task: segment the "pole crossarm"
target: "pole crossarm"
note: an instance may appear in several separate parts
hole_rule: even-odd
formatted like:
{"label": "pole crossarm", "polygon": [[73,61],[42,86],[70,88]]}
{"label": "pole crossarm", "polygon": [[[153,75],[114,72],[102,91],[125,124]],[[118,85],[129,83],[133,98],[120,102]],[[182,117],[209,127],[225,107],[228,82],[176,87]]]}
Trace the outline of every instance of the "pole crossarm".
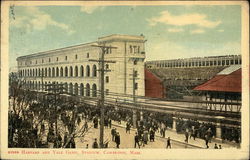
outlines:
{"label": "pole crossarm", "polygon": [[104,114],[104,109],[105,105],[104,101],[105,99],[104,84],[105,86],[104,79],[104,72],[109,72],[112,70],[106,69],[105,68],[105,63],[116,63],[115,61],[111,60],[105,60],[104,56],[106,52],[107,54],[108,52],[108,50],[111,49],[116,49],[117,47],[101,45],[90,45],[93,47],[99,47],[101,50],[101,54],[99,59],[89,59],[89,61],[94,62],[98,62],[99,64],[99,69],[97,71],[99,72],[100,82],[100,91],[101,89],[100,99],[98,105],[100,105],[101,114],[100,119],[100,136],[99,140],[100,144],[100,148],[104,148]]}

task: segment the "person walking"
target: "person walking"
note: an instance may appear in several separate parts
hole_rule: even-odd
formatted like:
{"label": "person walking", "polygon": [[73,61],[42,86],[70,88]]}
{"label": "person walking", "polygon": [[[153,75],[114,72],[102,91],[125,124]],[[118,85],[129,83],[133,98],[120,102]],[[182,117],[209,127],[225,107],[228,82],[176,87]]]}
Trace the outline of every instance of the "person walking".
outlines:
{"label": "person walking", "polygon": [[127,122],[126,125],[126,134],[128,131],[130,135],[130,127],[131,127],[129,122]]}
{"label": "person walking", "polygon": [[148,137],[148,131],[146,129],[143,133],[143,143],[144,141],[143,147],[146,143],[147,145]]}
{"label": "person walking", "polygon": [[166,148],[168,149],[169,146],[171,150],[171,140],[169,136],[167,140],[167,144]]}
{"label": "person walking", "polygon": [[134,148],[136,148],[136,143],[140,149],[139,139],[139,135],[138,137],[137,131],[134,137],[135,145],[134,143]]}
{"label": "person walking", "polygon": [[208,135],[205,135],[205,144],[207,148],[209,148],[208,144],[209,140]]}
{"label": "person walking", "polygon": [[185,139],[186,137],[185,142],[188,143],[189,134],[187,129],[186,128],[185,135]]}
{"label": "person walking", "polygon": [[117,148],[119,148],[120,142],[120,137],[119,132],[117,132],[115,137],[116,147]]}
{"label": "person walking", "polygon": [[111,131],[112,139],[112,141],[115,141],[116,129],[117,128],[113,128]]}
{"label": "person walking", "polygon": [[151,127],[150,131],[149,135],[150,133],[150,142],[153,141],[154,142],[155,137],[155,133],[153,129]]}
{"label": "person walking", "polygon": [[86,120],[84,124],[84,128],[83,132],[86,132],[88,129],[88,124]]}

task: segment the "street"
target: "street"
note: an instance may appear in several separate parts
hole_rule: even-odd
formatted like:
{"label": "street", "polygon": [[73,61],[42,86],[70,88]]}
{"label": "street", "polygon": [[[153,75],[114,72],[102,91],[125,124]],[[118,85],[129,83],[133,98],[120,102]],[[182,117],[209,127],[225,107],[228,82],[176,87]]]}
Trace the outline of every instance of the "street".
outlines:
{"label": "street", "polygon": [[[84,137],[76,138],[75,137],[76,148],[86,148],[87,143],[89,146],[89,148],[91,148],[95,138],[97,138],[97,142],[99,142],[99,137],[100,131],[99,127],[98,129],[93,128],[92,124],[93,123],[89,122],[89,126],[91,126],[91,127]],[[113,128],[114,126],[119,133],[121,139],[120,148],[134,148],[134,139],[135,131],[133,130],[130,131],[130,134],[126,132],[125,128],[115,125],[112,126]],[[160,149],[166,148],[166,138],[155,137],[155,142],[149,142],[148,140],[148,144],[143,147],[141,145],[141,149],[146,148],[162,148]],[[109,142],[108,147],[109,148],[116,148],[116,146],[115,142],[112,141],[111,130],[110,128],[105,128],[104,131],[104,142],[107,141]],[[171,144],[173,149],[177,149],[186,148],[185,145],[186,144],[175,142],[176,141],[171,141]],[[187,148],[194,148],[191,146],[187,146]]]}

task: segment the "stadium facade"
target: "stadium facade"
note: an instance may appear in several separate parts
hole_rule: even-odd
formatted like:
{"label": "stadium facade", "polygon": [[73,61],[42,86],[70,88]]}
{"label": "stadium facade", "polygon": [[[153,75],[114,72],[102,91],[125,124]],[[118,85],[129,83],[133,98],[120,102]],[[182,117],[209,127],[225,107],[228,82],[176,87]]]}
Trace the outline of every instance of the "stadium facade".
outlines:
{"label": "stadium facade", "polygon": [[136,80],[136,95],[144,96],[145,94],[144,76],[145,42],[145,38],[143,35],[139,36],[129,35],[112,35],[108,36],[102,37],[96,41],[89,43],[72,46],[23,56],[17,58],[18,66],[18,73],[24,83],[25,88],[41,91],[45,89],[48,85],[53,83],[58,84],[63,84],[65,89],[69,94],[94,97],[98,96],[98,91],[100,88],[100,80],[98,72],[100,68],[98,63],[90,60],[99,60],[101,55],[101,51],[99,47],[93,45],[102,45],[115,47],[117,48],[109,48],[105,53],[105,60],[113,61],[116,63],[106,63],[104,68],[111,71],[105,73],[105,93],[110,96],[112,93],[121,94],[133,94],[133,87],[132,78],[133,70],[138,74],[140,78]]}

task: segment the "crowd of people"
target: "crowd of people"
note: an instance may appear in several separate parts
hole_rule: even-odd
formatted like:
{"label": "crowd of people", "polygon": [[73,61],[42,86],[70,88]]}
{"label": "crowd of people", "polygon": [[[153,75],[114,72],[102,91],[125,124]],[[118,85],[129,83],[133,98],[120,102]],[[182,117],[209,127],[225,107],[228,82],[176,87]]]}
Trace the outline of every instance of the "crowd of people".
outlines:
{"label": "crowd of people", "polygon": [[[33,125],[33,117],[20,117],[14,114],[10,110],[9,115],[9,147],[32,148],[37,148],[48,147],[48,143],[53,143],[53,146],[57,148],[75,148],[76,146],[74,139],[70,133],[73,133],[75,127],[75,123],[79,125],[82,119],[93,122],[93,127],[98,128],[100,116],[100,109],[101,108],[87,105],[82,105],[84,106],[78,107],[77,114],[83,117],[76,116],[76,119],[72,121],[72,117],[63,113],[61,115],[61,119],[65,124],[67,126],[68,132],[55,134],[53,127],[50,127],[45,141],[41,138],[41,134],[45,128],[41,126],[39,133],[38,128]],[[167,148],[171,148],[170,139],[166,137],[167,128],[173,128],[173,114],[154,113],[145,111],[144,113],[143,120],[137,121],[136,128],[136,133],[134,136],[134,146],[135,148],[147,145],[149,141],[154,143],[156,131],[164,138],[167,138],[168,143]],[[216,127],[211,123],[202,123],[198,121],[190,119],[184,119],[178,118],[176,121],[176,132],[181,133],[185,135],[185,142],[188,143],[188,139],[193,138],[193,139],[200,138],[204,139],[207,146],[210,141],[216,134]],[[112,141],[116,142],[116,147],[120,148],[120,134],[112,128],[112,121],[115,121],[121,125],[121,121],[126,121],[125,131],[130,135],[130,131],[133,126],[132,116],[133,114],[132,110],[122,109],[118,108],[115,106],[108,106],[105,108],[104,127],[112,129],[111,131]],[[240,142],[240,129],[230,129],[226,127],[222,127],[222,139],[231,141]],[[88,123],[84,123],[84,133],[88,128]],[[137,115],[139,120],[140,114],[138,111]],[[64,133],[64,137],[60,135]]]}

